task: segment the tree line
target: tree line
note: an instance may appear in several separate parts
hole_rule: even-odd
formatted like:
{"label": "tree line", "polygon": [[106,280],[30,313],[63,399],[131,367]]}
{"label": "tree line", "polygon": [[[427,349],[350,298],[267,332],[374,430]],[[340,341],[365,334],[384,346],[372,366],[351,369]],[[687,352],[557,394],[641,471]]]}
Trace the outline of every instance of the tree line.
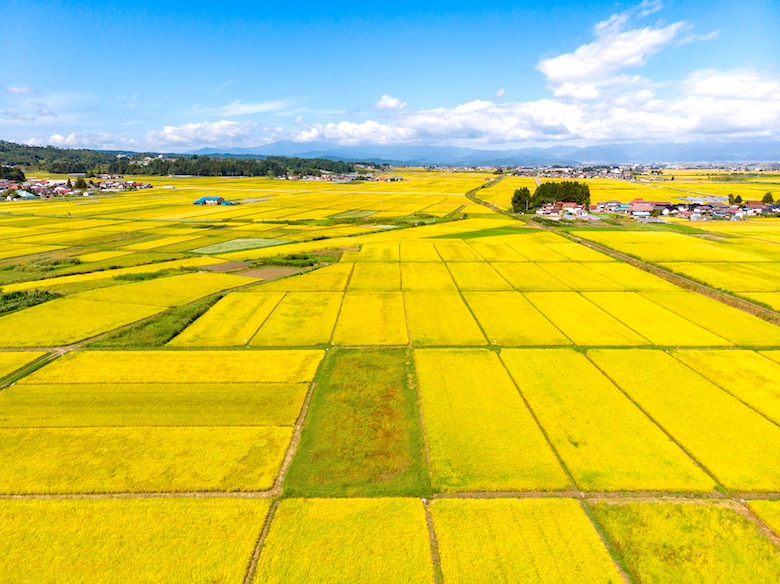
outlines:
{"label": "tree line", "polygon": [[523,213],[549,203],[564,202],[570,202],[589,207],[590,203],[590,197],[589,186],[585,183],[580,183],[576,181],[564,181],[560,182],[545,182],[538,186],[532,195],[527,186],[515,190],[511,202],[513,211],[517,213]]}
{"label": "tree line", "polygon": [[[342,174],[354,172],[355,167],[352,163],[319,158],[311,159],[292,157],[271,156],[258,159],[242,157],[183,155],[172,157],[157,158],[154,153],[133,153],[117,151],[101,151],[85,149],[63,149],[50,146],[43,147],[22,145],[0,140],[0,166],[20,166],[30,170],[39,170],[59,174],[84,173],[89,177],[99,174],[150,175],[160,176],[182,174],[201,176],[282,176],[287,174],[320,176],[323,171]],[[147,157],[152,158],[145,164],[137,164]]]}

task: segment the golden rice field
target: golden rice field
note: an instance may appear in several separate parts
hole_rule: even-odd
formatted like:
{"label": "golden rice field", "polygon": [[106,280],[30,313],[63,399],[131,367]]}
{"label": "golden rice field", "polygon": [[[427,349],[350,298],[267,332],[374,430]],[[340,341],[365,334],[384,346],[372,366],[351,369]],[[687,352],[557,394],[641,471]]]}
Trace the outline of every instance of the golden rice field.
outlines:
{"label": "golden rice field", "polygon": [[[506,208],[516,187],[535,188],[535,179],[475,172],[390,169],[401,181],[341,183],[250,178],[150,177],[155,189],[77,199],[0,203],[0,469],[0,563],[3,582],[150,582],[291,583],[309,582],[580,583],[774,582],[780,580],[777,537],[780,522],[780,328],[766,307],[780,307],[780,221],[764,220],[644,226],[625,222],[549,228],[493,212],[464,196],[478,187],[477,197]],[[744,183],[720,183],[706,172],[674,171],[678,179],[653,185],[609,179],[588,180],[593,200],[673,199],[686,189],[749,196],[769,188],[763,175]],[[701,295],[690,281],[680,288],[654,266],[722,291]],[[194,207],[193,200],[215,193],[240,205]],[[757,304],[750,313],[716,300],[731,294]],[[636,266],[620,260],[615,251],[637,257]]]}

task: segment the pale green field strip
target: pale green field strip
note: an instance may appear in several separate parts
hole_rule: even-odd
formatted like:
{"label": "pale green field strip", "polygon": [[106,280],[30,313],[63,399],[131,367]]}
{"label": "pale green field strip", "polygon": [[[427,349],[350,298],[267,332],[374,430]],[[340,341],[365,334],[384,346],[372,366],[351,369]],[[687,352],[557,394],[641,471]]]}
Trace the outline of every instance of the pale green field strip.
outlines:
{"label": "pale green field strip", "polygon": [[635,582],[665,584],[693,583],[702,584],[768,583],[780,581],[780,556],[775,545],[761,533],[756,525],[733,509],[714,504],[678,503],[637,503],[615,504],[604,502],[591,508],[625,563],[627,570]]}
{"label": "pale green field strip", "polygon": [[700,263],[678,262],[662,262],[658,265],[674,272],[683,274],[696,280],[704,282],[716,288],[737,292],[771,292],[780,290],[780,279],[751,269],[751,265],[745,265],[734,262],[718,263],[712,262]]}
{"label": "pale green field strip", "polygon": [[290,292],[283,298],[250,341],[250,346],[311,346],[330,342],[344,294],[340,292]]}
{"label": "pale green field strip", "polygon": [[75,298],[107,302],[118,302],[169,307],[182,305],[217,292],[232,288],[243,286],[261,281],[257,278],[251,278],[221,273],[203,272],[160,278],[78,293],[72,297]]}
{"label": "pale green field strip", "polygon": [[256,427],[125,427],[0,429],[0,494],[46,494],[136,492],[247,491],[264,491],[272,487],[293,433],[293,427],[260,426]]}
{"label": "pale green field strip", "polygon": [[246,345],[285,296],[285,292],[256,292],[257,288],[253,288],[252,292],[229,294],[221,299],[204,314],[166,345],[178,347],[222,347]]}
{"label": "pale green field strip", "polygon": [[780,327],[770,323],[750,314],[707,297],[688,291],[676,292],[645,292],[641,294],[654,302],[735,344],[745,346],[780,346]]}
{"label": "pale green field strip", "polygon": [[117,302],[106,302],[69,297],[60,298],[0,317],[0,346],[11,347],[47,347],[65,345],[132,323],[164,311],[165,307],[148,306]]}
{"label": "pale green field strip", "polygon": [[0,352],[0,378],[3,378],[46,354],[46,352],[35,351],[29,352],[12,351],[14,352]]}
{"label": "pale green field strip", "polygon": [[602,371],[709,471],[728,489],[743,492],[766,491],[780,491],[780,428],[663,351],[649,350],[590,350],[588,355]]}
{"label": "pale green field strip", "polygon": [[400,291],[401,287],[401,279],[400,264],[393,262],[365,262],[356,264],[349,283],[349,291]]}
{"label": "pale green field strip", "polygon": [[284,499],[276,512],[259,560],[254,584],[331,584],[336,582],[370,584],[434,584],[434,574],[424,508],[419,499],[379,498],[375,499]]}
{"label": "pale green field strip", "polygon": [[445,262],[473,262],[482,261],[482,259],[468,244],[461,242],[456,243],[446,242],[438,242],[434,244],[437,251]]}
{"label": "pale green field strip", "polygon": [[44,500],[0,501],[0,539],[5,543],[0,550],[0,565],[5,566],[3,580],[7,584],[24,584],[32,582],[45,582],[51,584],[123,584],[129,582],[202,582],[240,584],[270,506],[270,501],[261,499],[113,499],[109,500]]}
{"label": "pale green field strip", "polygon": [[577,502],[569,499],[501,499],[478,500],[442,499],[433,502],[431,512],[437,537],[444,581],[451,584],[535,584],[542,582],[549,584],[622,584],[622,578],[593,526]]}
{"label": "pale green field strip", "polygon": [[357,261],[366,262],[396,262],[400,261],[400,251],[398,243],[366,243],[362,245]]}
{"label": "pale green field strip", "polygon": [[622,286],[609,279],[602,276],[587,267],[583,265],[572,261],[559,263],[549,262],[539,264],[539,267],[561,281],[573,290],[578,291],[621,291],[625,289]]}
{"label": "pale green field strip", "polygon": [[769,306],[776,311],[780,311],[780,292],[770,292],[768,293],[741,293],[741,295],[756,301],[761,302]]}
{"label": "pale green field strip", "polygon": [[590,262],[583,265],[622,286],[629,291],[679,291],[678,287],[663,279],[648,273],[627,263],[619,262],[606,263],[602,262]]}
{"label": "pale green field strip", "polygon": [[526,298],[559,329],[577,345],[588,346],[630,346],[649,345],[648,341],[581,295],[575,292],[531,292],[525,294]]}
{"label": "pale green field strip", "polygon": [[752,407],[780,425],[780,365],[753,351],[715,350],[683,350],[670,352],[670,354],[738,399]]}
{"label": "pale green field strip", "polygon": [[77,256],[77,259],[83,262],[93,262],[120,257],[132,254],[134,252],[126,251],[101,251],[97,252],[89,253]]}
{"label": "pale green field strip", "polygon": [[443,263],[423,262],[400,263],[401,272],[402,288],[405,291],[436,291],[457,292],[458,290],[447,267]]}
{"label": "pale green field strip", "polygon": [[521,292],[532,291],[570,291],[571,289],[561,281],[539,267],[537,264],[528,262],[524,263],[516,262],[498,262],[490,264],[513,288]]}
{"label": "pale green field strip", "polygon": [[511,285],[494,269],[486,262],[454,262],[446,264],[456,284],[461,291],[498,291],[502,290],[509,291],[513,289]]}
{"label": "pale green field strip", "polygon": [[509,491],[557,491],[570,489],[570,483],[497,355],[491,351],[463,349],[414,350],[431,463],[432,483],[435,489],[446,492]]}
{"label": "pale green field strip", "polygon": [[205,379],[210,383],[308,383],[312,381],[325,352],[320,350],[213,351],[81,351],[69,353],[21,380],[20,384],[80,383],[203,383]]}
{"label": "pale green field strip", "polygon": [[124,247],[124,249],[136,251],[142,251],[152,249],[169,245],[181,243],[199,238],[199,235],[175,235],[177,236],[172,236],[145,242],[133,244]]}
{"label": "pale green field strip", "polygon": [[258,290],[265,292],[275,291],[304,292],[341,292],[345,290],[354,266],[354,263],[338,263],[302,274],[281,279],[264,284]]}
{"label": "pale green field strip", "polygon": [[13,244],[11,245],[4,246],[4,249],[0,251],[0,259],[4,259],[20,257],[31,255],[44,253],[65,248],[64,246],[50,245],[39,245]]}
{"label": "pale green field strip", "polygon": [[572,341],[562,333],[519,292],[465,292],[463,295],[485,333],[490,343],[500,346],[534,346],[571,345]]}
{"label": "pale green field strip", "polygon": [[[585,292],[583,296],[656,345],[663,346],[728,346],[732,343],[695,324],[687,319],[634,292]],[[671,294],[679,295],[696,294],[683,292]]]}
{"label": "pale green field strip", "polygon": [[270,247],[290,243],[290,240],[280,239],[274,239],[247,237],[245,238],[233,239],[200,247],[193,249],[193,253],[208,254],[222,254],[232,252]]}
{"label": "pale green field strip", "polygon": [[400,292],[348,292],[345,296],[333,337],[333,344],[347,346],[380,345],[404,345],[409,344],[403,296]]}
{"label": "pale green field strip", "polygon": [[432,243],[424,242],[404,242],[400,244],[400,262],[441,262],[442,260]]}
{"label": "pale green field strip", "polygon": [[568,258],[543,244],[539,243],[534,243],[530,241],[523,241],[515,243],[508,243],[509,247],[532,262],[557,262],[568,261]]}
{"label": "pale green field strip", "polygon": [[572,242],[552,243],[545,243],[546,246],[552,250],[575,262],[611,262],[616,261],[612,257],[592,249],[588,246]]}
{"label": "pale green field strip", "polygon": [[229,383],[163,384],[154,383],[132,384],[81,384],[59,383],[16,385],[0,392],[0,427],[99,427],[124,426],[293,426],[299,414],[309,386],[305,383],[289,384]]}
{"label": "pale green field strip", "polygon": [[527,259],[505,244],[497,243],[495,244],[481,243],[474,242],[469,244],[475,252],[481,256],[485,261],[492,262],[522,262],[527,261]]}
{"label": "pale green field strip", "polygon": [[408,322],[413,344],[417,346],[428,346],[487,345],[487,341],[460,294],[448,292],[404,292],[404,300]]}
{"label": "pale green field strip", "polygon": [[558,454],[572,475],[579,489],[585,491],[672,491],[695,492],[712,491],[716,484],[703,471],[590,362],[581,354],[569,349],[506,349],[501,351],[501,357]]}
{"label": "pale green field strip", "polygon": [[174,270],[183,267],[193,267],[217,264],[224,262],[207,257],[199,257],[168,261],[130,267],[113,269],[74,275],[64,276],[29,282],[24,282],[2,286],[3,293],[22,290],[55,288],[59,285],[94,280],[109,279],[119,275],[138,273],[148,273],[166,270]]}

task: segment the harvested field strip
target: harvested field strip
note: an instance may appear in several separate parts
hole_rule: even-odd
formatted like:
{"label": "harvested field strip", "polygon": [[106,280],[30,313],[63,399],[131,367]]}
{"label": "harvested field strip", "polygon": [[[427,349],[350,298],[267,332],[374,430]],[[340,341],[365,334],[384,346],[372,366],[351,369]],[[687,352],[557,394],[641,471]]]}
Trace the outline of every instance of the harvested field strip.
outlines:
{"label": "harvested field strip", "polygon": [[471,242],[470,245],[474,251],[486,261],[491,262],[510,262],[527,261],[527,259],[505,244],[490,244]]}
{"label": "harvested field strip", "polygon": [[20,584],[30,582],[77,583],[159,582],[162,575],[167,582],[241,582],[249,558],[270,506],[270,501],[259,499],[114,499],[110,500],[46,500],[0,501],[0,538],[4,543],[0,556],[0,564],[5,566],[3,580],[8,584]]}
{"label": "harvested field strip", "polygon": [[413,344],[419,346],[486,345],[487,341],[459,293],[444,292],[404,292],[404,298],[408,322]]}
{"label": "harvested field strip", "polygon": [[716,350],[677,350],[670,354],[738,399],[774,421],[780,425],[780,365],[752,351]]}
{"label": "harvested field strip", "polygon": [[510,283],[513,288],[521,292],[532,291],[570,291],[571,288],[533,263],[505,262],[498,262],[490,264],[500,275]]}
{"label": "harvested field strip", "polygon": [[567,259],[578,262],[611,262],[616,261],[610,256],[594,250],[585,245],[572,242],[552,243],[543,244],[552,250],[562,255]]}
{"label": "harvested field strip", "polygon": [[84,383],[202,383],[205,378],[211,383],[308,383],[313,380],[316,370],[325,353],[321,350],[279,350],[275,351],[131,351],[85,351],[71,352],[22,380],[19,384]]}
{"label": "harvested field strip", "polygon": [[442,260],[432,243],[422,242],[404,242],[400,244],[400,262],[441,262]]}
{"label": "harvested field strip", "polygon": [[298,416],[308,389],[308,384],[209,383],[171,384],[148,383],[138,384],[82,384],[61,383],[17,385],[0,392],[0,427],[101,427],[126,426],[293,426]]}
{"label": "harvested field strip", "polygon": [[11,352],[0,352],[0,379],[5,377],[43,356],[46,355],[46,352],[36,351],[15,351]]}
{"label": "harvested field strip", "polygon": [[629,346],[646,345],[650,343],[603,310],[576,292],[532,292],[525,294],[526,298],[559,329],[577,345],[590,346]]}
{"label": "harvested field strip", "polygon": [[533,346],[572,345],[571,341],[562,333],[525,298],[520,292],[465,292],[463,295],[486,335],[490,343],[500,346]]}
{"label": "harvested field strip", "polygon": [[590,362],[581,354],[569,349],[504,349],[500,356],[559,455],[574,478],[579,489],[585,491],[712,491],[716,484],[706,474]]}
{"label": "harvested field strip", "polygon": [[[649,340],[655,345],[666,346],[725,346],[733,344],[726,340],[634,292],[593,292],[582,294],[589,300]],[[693,293],[681,292],[684,295],[699,296]]]}
{"label": "harvested field strip", "polygon": [[4,470],[0,475],[0,494],[49,494],[74,493],[224,491],[264,491],[272,487],[293,432],[291,427],[233,427],[224,427],[52,428],[0,429],[0,464]]}
{"label": "harvested field strip", "polygon": [[458,290],[447,267],[442,263],[421,262],[411,263],[400,263],[401,272],[402,288],[405,291],[438,291],[457,292]]}
{"label": "harvested field strip", "polygon": [[75,294],[73,298],[110,302],[118,302],[169,307],[178,306],[226,289],[243,286],[260,281],[256,278],[251,278],[221,273],[192,273],[138,282],[83,292]]}
{"label": "harvested field strip", "polygon": [[411,380],[413,376],[412,356],[408,349],[357,350],[343,349],[330,352],[318,377],[318,383],[312,399],[300,443],[284,484],[285,494],[289,496],[423,495],[430,489],[416,389]]}
{"label": "harvested field strip", "polygon": [[105,302],[69,297],[60,298],[0,317],[0,345],[8,347],[42,347],[66,345],[123,326],[164,311],[164,307],[147,306],[117,302]]}
{"label": "harvested field strip", "polygon": [[[375,499],[286,499],[282,501],[276,513],[258,563],[255,581],[259,584],[330,584],[336,582],[370,584],[434,584],[434,576],[424,509],[421,501],[412,499],[379,498]],[[297,549],[295,561],[291,561],[290,552]]]}
{"label": "harvested field strip", "polygon": [[621,577],[593,526],[576,501],[570,499],[556,500],[532,499],[498,499],[476,500],[443,499],[432,502],[432,514],[439,544],[444,581],[453,584],[534,584],[539,582],[592,584],[621,583]]}
{"label": "harvested field strip", "polygon": [[587,356],[639,405],[649,415],[717,478],[728,489],[739,492],[765,491],[780,492],[780,428],[663,351],[647,350],[590,350]]}
{"label": "harvested field strip", "polygon": [[344,294],[339,292],[290,292],[281,301],[249,343],[253,346],[311,346],[330,342]]}
{"label": "harvested field strip", "polygon": [[598,274],[584,265],[573,262],[565,262],[559,263],[553,262],[539,263],[539,267],[561,281],[575,291],[624,291],[624,287]]}
{"label": "harvested field strip", "polygon": [[349,291],[400,291],[401,287],[401,279],[400,264],[393,262],[365,262],[356,264],[349,283]]}
{"label": "harvested field strip", "polygon": [[780,327],[740,310],[699,294],[685,291],[676,292],[643,292],[643,296],[671,311],[737,345],[759,347],[780,346]]}
{"label": "harvested field strip", "polygon": [[276,291],[303,292],[341,292],[345,290],[353,269],[354,263],[338,263],[333,265],[321,268],[304,274],[293,276],[264,284],[256,290],[265,292]]}
{"label": "harvested field strip", "polygon": [[752,522],[734,509],[714,504],[670,503],[636,503],[614,504],[603,502],[592,507],[593,513],[624,560],[628,570],[636,582],[676,583],[683,582],[733,583],[740,582],[777,582],[780,578],[780,556],[775,545],[763,536]]}
{"label": "harvested field strip", "polygon": [[591,262],[583,265],[622,286],[627,290],[632,291],[679,291],[678,287],[663,279],[648,273],[627,263],[621,262],[613,262],[609,263],[599,262]]}
{"label": "harvested field strip", "polygon": [[240,294],[229,294],[218,301],[215,305],[166,345],[177,347],[206,347],[210,346],[221,347],[246,345],[286,294],[282,292],[253,292]]}
{"label": "harvested field strip", "polygon": [[333,344],[347,346],[376,345],[407,345],[409,342],[403,296],[401,292],[348,292],[345,296],[333,337]]}
{"label": "harvested field strip", "polygon": [[414,350],[430,454],[433,485],[437,491],[451,492],[498,491],[548,491],[565,490],[570,487],[569,481],[496,354],[485,350],[455,349]]}
{"label": "harvested field strip", "polygon": [[456,243],[448,243],[438,242],[434,244],[437,251],[445,262],[471,262],[482,261],[482,258],[468,245],[462,242]]}
{"label": "harvested field strip", "polygon": [[557,262],[568,261],[568,258],[543,244],[539,243],[534,243],[527,240],[515,243],[512,242],[508,243],[509,247],[532,262]]}
{"label": "harvested field strip", "polygon": [[456,284],[461,291],[487,291],[512,290],[512,286],[486,262],[454,262],[446,264]]}

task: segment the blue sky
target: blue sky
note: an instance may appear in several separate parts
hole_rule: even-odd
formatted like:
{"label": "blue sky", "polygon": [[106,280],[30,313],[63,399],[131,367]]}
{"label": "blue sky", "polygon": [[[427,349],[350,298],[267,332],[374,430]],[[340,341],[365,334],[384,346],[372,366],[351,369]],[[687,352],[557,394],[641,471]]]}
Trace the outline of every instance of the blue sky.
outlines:
{"label": "blue sky", "polygon": [[363,145],[400,144],[452,145],[494,149],[559,144],[583,145],[627,141],[670,142],[780,138],[780,8],[770,1],[727,2],[551,3],[397,2],[387,6],[345,1],[331,6],[319,2],[237,3],[198,2],[41,2],[5,0],[6,30],[0,74],[0,138],[17,142],[134,150],[184,151],[205,147],[254,147],[284,140],[315,144]]}

